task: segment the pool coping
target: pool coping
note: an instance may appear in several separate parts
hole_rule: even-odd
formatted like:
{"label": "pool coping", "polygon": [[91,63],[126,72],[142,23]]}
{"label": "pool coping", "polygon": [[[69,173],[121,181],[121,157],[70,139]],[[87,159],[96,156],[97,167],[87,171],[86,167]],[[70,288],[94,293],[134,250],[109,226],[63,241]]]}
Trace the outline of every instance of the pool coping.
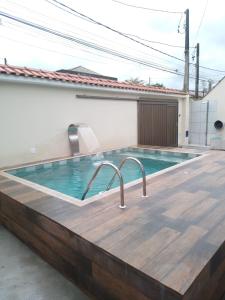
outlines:
{"label": "pool coping", "polygon": [[[116,187],[108,191],[102,192],[94,196],[87,198],[83,200],[67,195],[63,193],[44,186],[16,176],[5,172],[12,170],[16,170],[22,168],[31,167],[39,165],[44,163],[46,164],[66,160],[74,159],[78,159],[82,157],[90,156],[91,157],[98,154],[108,152],[115,151],[127,148],[134,148],[146,150],[151,151],[157,151],[173,153],[183,153],[188,154],[199,155],[185,161],[146,176],[146,181],[147,183],[152,179],[156,177],[167,173],[177,169],[181,167],[196,161],[202,159],[208,155],[207,150],[205,153],[184,151],[180,152],[176,148],[172,150],[167,148],[164,150],[161,148],[142,147],[135,145],[136,146],[131,146],[123,147],[105,150],[98,152],[73,156],[65,158],[49,160],[44,162],[40,162],[31,164],[31,163],[15,167],[8,168],[0,171],[0,175],[9,179],[20,183],[39,191],[51,196],[55,197],[68,202],[76,206],[81,207],[101,199],[103,199],[120,191],[120,187]],[[124,191],[131,188],[139,186],[142,182],[142,178],[139,178],[128,183],[124,184]],[[147,194],[148,197],[148,191]]]}

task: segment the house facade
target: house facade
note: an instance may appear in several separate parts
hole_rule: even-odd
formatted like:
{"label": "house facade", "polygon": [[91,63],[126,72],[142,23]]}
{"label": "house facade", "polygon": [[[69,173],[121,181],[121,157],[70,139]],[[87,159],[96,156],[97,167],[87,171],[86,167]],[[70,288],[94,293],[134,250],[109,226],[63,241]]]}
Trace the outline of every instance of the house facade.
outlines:
{"label": "house facade", "polygon": [[72,123],[85,123],[92,128],[101,146],[101,150],[139,144],[149,144],[161,146],[175,146],[187,143],[186,133],[189,128],[189,97],[181,91],[140,85],[134,85],[122,82],[91,77],[68,74],[4,65],[0,65],[0,134],[1,138],[0,157],[0,168],[47,159],[51,159],[70,155],[70,151],[67,133],[68,126]]}

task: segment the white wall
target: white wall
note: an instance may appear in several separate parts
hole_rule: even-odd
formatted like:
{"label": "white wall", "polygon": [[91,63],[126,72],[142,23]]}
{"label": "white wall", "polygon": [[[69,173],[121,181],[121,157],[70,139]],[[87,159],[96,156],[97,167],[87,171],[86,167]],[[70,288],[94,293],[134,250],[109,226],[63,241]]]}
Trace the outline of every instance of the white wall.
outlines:
{"label": "white wall", "polygon": [[[10,83],[0,83],[0,167],[8,166],[18,164],[45,159],[70,155],[67,133],[68,124],[80,122],[88,124],[94,131],[99,141],[102,148],[111,148],[137,144],[137,101],[105,100],[97,100],[77,99],[75,90],[71,89]],[[37,153],[31,153],[35,147]]]}
{"label": "white wall", "polygon": [[208,145],[209,145],[213,148],[220,149],[225,149],[225,131],[224,127],[220,130],[215,129],[214,124],[215,120],[221,120],[224,124],[225,127],[225,80],[223,79],[209,94],[205,96],[203,100],[209,102],[209,106],[208,127],[208,137],[207,135]]}
{"label": "white wall", "polygon": [[[192,101],[190,108],[191,113],[190,118],[190,125],[192,132],[192,136],[190,140],[190,143],[202,145],[206,145],[206,131],[207,133],[207,145],[213,148],[218,149],[225,149],[225,129],[217,130],[214,126],[215,121],[219,120],[223,122],[225,127],[225,80],[222,80],[213,90],[200,101]],[[208,123],[207,120],[207,113],[206,109],[207,103],[208,101]]]}
{"label": "white wall", "polygon": [[207,142],[206,140],[207,128],[206,122],[207,120],[207,102],[205,101],[197,101],[191,100],[190,103],[190,132],[189,143],[191,144],[205,146]]}
{"label": "white wall", "polygon": [[[137,101],[133,100],[119,100],[81,99],[76,97],[77,94],[94,95],[98,97],[123,97],[137,99],[142,94],[126,91],[116,92],[84,89],[86,90],[81,90],[68,87],[43,85],[20,82],[11,83],[2,81],[0,84],[0,168],[47,159],[52,159],[70,155],[70,150],[68,141],[67,130],[69,124],[74,123],[86,123],[92,128],[98,139],[101,146],[100,150],[105,149],[121,147],[137,144]],[[178,96],[166,95],[148,94],[148,99],[178,99],[179,106],[178,129],[178,144],[181,145],[185,143],[185,131],[188,130],[188,97],[184,96],[180,98]]]}

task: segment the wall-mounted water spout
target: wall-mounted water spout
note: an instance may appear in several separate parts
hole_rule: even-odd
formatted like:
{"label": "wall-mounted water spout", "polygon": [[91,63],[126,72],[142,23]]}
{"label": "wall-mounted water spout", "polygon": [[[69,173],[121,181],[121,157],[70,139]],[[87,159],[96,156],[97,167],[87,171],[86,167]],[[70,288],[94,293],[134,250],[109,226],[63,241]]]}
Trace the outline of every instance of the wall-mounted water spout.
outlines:
{"label": "wall-mounted water spout", "polygon": [[68,136],[70,144],[71,152],[72,156],[73,156],[81,152],[84,153],[92,153],[100,148],[100,145],[96,136],[94,132],[91,127],[86,124],[82,123],[79,123],[75,124],[70,124],[68,128]]}
{"label": "wall-mounted water spout", "polygon": [[79,144],[78,131],[79,124],[70,124],[68,128],[68,137],[70,145],[71,153],[73,157],[74,155],[79,153],[80,152],[79,148]]}

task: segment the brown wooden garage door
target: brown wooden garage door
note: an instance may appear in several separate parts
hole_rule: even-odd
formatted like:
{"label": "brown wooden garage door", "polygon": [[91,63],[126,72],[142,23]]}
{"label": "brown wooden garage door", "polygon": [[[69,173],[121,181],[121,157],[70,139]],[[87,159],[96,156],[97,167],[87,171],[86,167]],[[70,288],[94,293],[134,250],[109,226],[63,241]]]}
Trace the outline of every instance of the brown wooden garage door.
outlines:
{"label": "brown wooden garage door", "polygon": [[139,101],[138,106],[138,140],[139,144],[146,145],[169,146],[177,146],[178,142],[178,105],[177,101]]}

